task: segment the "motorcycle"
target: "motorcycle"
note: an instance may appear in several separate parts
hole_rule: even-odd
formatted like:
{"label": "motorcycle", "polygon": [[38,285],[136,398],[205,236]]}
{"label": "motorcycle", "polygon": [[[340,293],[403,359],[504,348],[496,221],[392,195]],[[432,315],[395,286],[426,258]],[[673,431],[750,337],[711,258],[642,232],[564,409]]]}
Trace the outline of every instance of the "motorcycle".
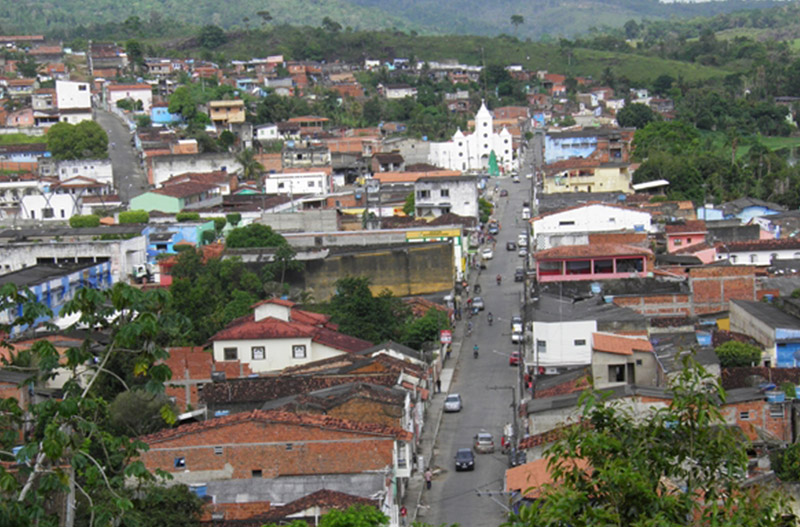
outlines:
{"label": "motorcycle", "polygon": [[492,326],[493,322],[493,316],[490,312],[487,317],[489,327],[490,326]]}
{"label": "motorcycle", "polygon": [[497,285],[499,286],[501,285],[502,277],[501,275],[497,275],[496,280],[497,281]]}
{"label": "motorcycle", "polygon": [[474,287],[474,293],[477,294],[481,293],[481,287],[479,284],[475,284]]}
{"label": "motorcycle", "polygon": [[473,355],[476,360],[478,358],[479,350],[478,345],[476,344],[473,349]]}

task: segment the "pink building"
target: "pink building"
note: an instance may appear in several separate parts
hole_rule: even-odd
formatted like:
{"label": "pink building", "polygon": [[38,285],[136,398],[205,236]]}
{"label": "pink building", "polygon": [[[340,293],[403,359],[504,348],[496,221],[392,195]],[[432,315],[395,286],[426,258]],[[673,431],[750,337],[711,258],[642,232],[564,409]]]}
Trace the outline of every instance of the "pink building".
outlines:
{"label": "pink building", "polygon": [[536,252],[536,273],[539,282],[548,282],[613,279],[636,277],[645,277],[653,267],[653,253],[648,249],[622,244],[608,244],[561,246]]}
{"label": "pink building", "polygon": [[665,232],[667,239],[667,252],[672,253],[690,246],[705,242],[707,231],[705,221],[699,220],[690,220],[680,224],[669,224],[665,226]]}

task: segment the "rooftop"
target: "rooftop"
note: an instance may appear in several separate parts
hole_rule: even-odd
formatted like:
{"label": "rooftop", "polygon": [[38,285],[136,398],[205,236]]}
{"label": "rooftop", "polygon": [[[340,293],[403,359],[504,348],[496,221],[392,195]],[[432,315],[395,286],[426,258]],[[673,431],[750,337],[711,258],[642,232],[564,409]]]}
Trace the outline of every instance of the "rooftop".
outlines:
{"label": "rooftop", "polygon": [[774,329],[789,329],[800,330],[800,319],[791,315],[772,304],[764,302],[740,300],[732,300],[733,304],[741,308],[749,314],[764,324]]}
{"label": "rooftop", "polygon": [[552,259],[573,258],[588,258],[637,255],[648,256],[654,254],[649,249],[623,244],[616,244],[611,243],[607,244],[578,245],[566,246],[560,246],[536,252],[536,259],[540,261]]}
{"label": "rooftop", "polygon": [[13,284],[19,287],[30,287],[71,274],[77,271],[90,268],[100,264],[97,263],[89,263],[89,264],[66,266],[60,266],[41,264],[28,267],[12,272],[6,274],[0,275],[0,286],[7,284]]}

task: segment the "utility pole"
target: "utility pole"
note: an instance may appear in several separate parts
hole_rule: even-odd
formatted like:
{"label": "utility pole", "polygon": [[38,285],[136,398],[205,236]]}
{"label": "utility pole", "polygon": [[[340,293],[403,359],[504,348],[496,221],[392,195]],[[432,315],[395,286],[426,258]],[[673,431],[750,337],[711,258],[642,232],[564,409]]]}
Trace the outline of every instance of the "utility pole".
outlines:
{"label": "utility pole", "polygon": [[512,386],[487,386],[487,389],[492,390],[510,390],[512,397],[511,409],[512,407],[512,417],[513,435],[511,439],[513,447],[516,448],[518,444],[517,439],[519,436],[517,421],[516,387]]}

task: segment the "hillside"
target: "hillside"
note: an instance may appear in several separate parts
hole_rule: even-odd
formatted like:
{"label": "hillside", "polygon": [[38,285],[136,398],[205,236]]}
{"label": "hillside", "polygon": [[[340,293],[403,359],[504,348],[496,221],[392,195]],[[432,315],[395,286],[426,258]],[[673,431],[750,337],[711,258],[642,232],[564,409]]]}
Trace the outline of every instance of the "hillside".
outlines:
{"label": "hillside", "polygon": [[[89,36],[83,27],[122,21],[134,15],[147,22],[163,20],[175,21],[175,27],[214,24],[229,28],[259,27],[263,22],[259,13],[269,11],[273,24],[296,24],[316,26],[326,17],[352,29],[372,29],[395,28],[429,34],[459,33],[464,34],[495,35],[503,32],[525,38],[572,35],[605,26],[618,27],[630,19],[664,19],[706,16],[750,8],[763,8],[782,4],[771,0],[733,0],[713,2],[664,4],[654,0],[495,0],[488,2],[481,0],[270,0],[239,0],[222,4],[216,0],[131,0],[124,2],[109,0],[0,0],[0,28],[7,33],[49,33],[58,36]],[[515,28],[509,23],[512,14],[522,15],[524,22]]]}

